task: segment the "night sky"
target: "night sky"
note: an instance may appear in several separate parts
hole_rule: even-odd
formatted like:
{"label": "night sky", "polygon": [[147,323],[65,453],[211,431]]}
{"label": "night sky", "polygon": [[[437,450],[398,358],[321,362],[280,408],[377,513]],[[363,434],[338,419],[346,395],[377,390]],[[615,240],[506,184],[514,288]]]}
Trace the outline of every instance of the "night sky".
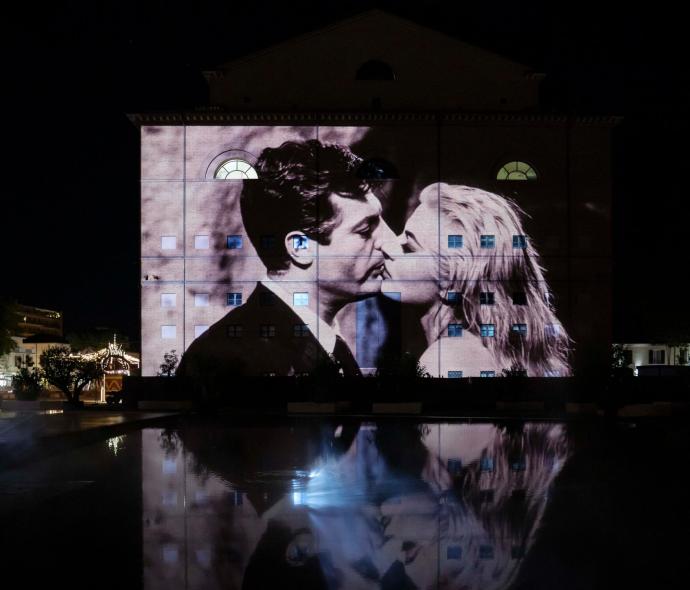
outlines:
{"label": "night sky", "polygon": [[79,2],[40,8],[33,4],[6,20],[4,37],[3,132],[4,184],[0,214],[2,265],[0,292],[27,304],[64,310],[66,333],[106,327],[139,340],[139,134],[125,113],[189,108],[206,103],[206,87],[200,71],[376,6],[534,67],[548,75],[542,87],[545,108],[558,112],[622,115],[625,122],[614,131],[614,337],[634,341],[690,334],[690,297],[682,287],[689,266],[687,177],[690,169],[686,139],[690,98],[687,37],[680,14],[629,10],[625,14],[586,9],[585,4],[557,16],[548,7],[555,3],[490,2],[426,2],[405,10],[396,2],[292,3],[250,2],[137,2],[126,0],[114,3]]}

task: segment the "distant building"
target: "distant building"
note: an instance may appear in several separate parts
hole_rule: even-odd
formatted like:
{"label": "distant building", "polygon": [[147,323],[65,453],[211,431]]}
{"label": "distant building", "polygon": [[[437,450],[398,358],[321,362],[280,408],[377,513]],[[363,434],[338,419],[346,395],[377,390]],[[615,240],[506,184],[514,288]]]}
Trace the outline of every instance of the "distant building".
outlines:
{"label": "distant building", "polygon": [[690,367],[690,343],[627,343],[622,345],[625,357],[623,366],[633,369],[634,375],[653,375],[670,374],[673,372],[666,369],[657,370],[664,367]]}
{"label": "distant building", "polygon": [[[436,183],[477,187],[513,200],[527,215],[523,219],[526,235],[501,236],[487,215],[481,235],[440,231],[440,221],[428,232],[440,255],[474,257],[459,292],[447,292],[446,303],[458,307],[468,296],[486,318],[462,319],[437,328],[439,346],[428,369],[433,375],[459,377],[499,374],[508,366],[467,366],[461,343],[475,338],[486,346],[501,338],[515,347],[529,347],[529,338],[558,338],[564,328],[574,344],[570,366],[576,371],[608,367],[611,342],[611,133],[618,119],[548,113],[540,110],[539,89],[543,75],[524,65],[395,16],[374,10],[207,71],[211,107],[195,111],[139,114],[129,116],[141,128],[141,309],[142,375],[154,375],[166,351],[184,352],[235,307],[244,305],[267,270],[257,252],[282,243],[284,236],[263,235],[251,243],[238,206],[243,184],[258,178],[254,165],[263,150],[289,140],[344,144],[366,160],[386,184],[382,216],[395,234],[402,234],[406,223],[419,204],[421,190]],[[426,350],[427,342],[420,343],[419,321],[400,293],[390,292],[389,300],[401,303],[395,330],[374,298],[348,303],[337,316],[341,334],[362,370],[376,370],[387,338],[398,338],[398,352]],[[284,351],[294,350],[312,332],[325,349],[328,341],[303,310],[310,305],[318,312],[319,272],[301,284],[283,284],[280,298],[296,317],[283,325],[267,320],[253,324],[228,323],[223,332],[228,339],[284,339]],[[482,257],[499,255],[508,264],[534,245],[549,284],[534,285],[534,292],[554,306],[558,322],[527,319],[534,296],[506,283],[491,289],[491,278],[480,271]],[[263,363],[260,374],[272,374],[272,354],[255,354]],[[466,255],[475,237],[481,254]]]}

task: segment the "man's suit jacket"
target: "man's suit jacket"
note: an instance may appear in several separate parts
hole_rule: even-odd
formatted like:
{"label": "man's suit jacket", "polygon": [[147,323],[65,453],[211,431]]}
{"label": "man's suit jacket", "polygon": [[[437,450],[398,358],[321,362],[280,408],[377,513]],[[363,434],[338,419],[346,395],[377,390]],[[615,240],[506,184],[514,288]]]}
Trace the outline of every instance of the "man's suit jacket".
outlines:
{"label": "man's suit jacket", "polygon": [[[229,312],[193,342],[183,356],[177,371],[178,375],[223,382],[225,378],[240,376],[259,376],[271,373],[281,377],[309,372],[320,362],[329,362],[329,356],[311,331],[316,326],[309,326],[309,331],[303,336],[296,335],[294,326],[303,324],[303,320],[287,305],[260,282],[245,303]],[[273,335],[267,335],[274,329]]]}

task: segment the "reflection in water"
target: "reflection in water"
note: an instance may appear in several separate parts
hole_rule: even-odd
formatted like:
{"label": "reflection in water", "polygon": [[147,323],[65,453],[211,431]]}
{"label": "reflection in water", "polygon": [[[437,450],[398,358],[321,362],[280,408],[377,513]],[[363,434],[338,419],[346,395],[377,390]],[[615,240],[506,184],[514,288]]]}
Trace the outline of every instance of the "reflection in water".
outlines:
{"label": "reflection in water", "polygon": [[333,424],[310,428],[229,428],[223,425],[177,432],[143,431],[144,556],[146,589],[211,587],[255,589],[278,588],[330,589],[370,588],[393,589],[423,588],[484,589],[507,588],[515,579],[523,559],[533,543],[546,502],[547,491],[568,455],[567,441],[562,425],[531,423],[514,428],[490,424],[430,424],[412,425],[363,423],[356,425]]}
{"label": "reflection in water", "polygon": [[113,455],[117,456],[118,452],[122,447],[125,441],[125,435],[120,435],[107,439],[106,443],[108,448],[112,453]]}

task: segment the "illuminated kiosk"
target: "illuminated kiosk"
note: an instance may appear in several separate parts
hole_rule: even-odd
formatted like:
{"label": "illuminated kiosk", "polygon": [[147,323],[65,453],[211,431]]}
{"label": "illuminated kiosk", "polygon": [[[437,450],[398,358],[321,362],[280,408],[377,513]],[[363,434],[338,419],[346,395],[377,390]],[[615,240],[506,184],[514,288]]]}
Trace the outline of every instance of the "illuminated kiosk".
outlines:
{"label": "illuminated kiosk", "polygon": [[140,366],[140,362],[139,358],[125,352],[121,344],[117,342],[116,336],[114,334],[112,343],[108,343],[106,347],[97,351],[92,353],[80,354],[79,356],[85,360],[96,361],[100,364],[104,372],[103,378],[100,381],[100,397],[99,401],[102,403],[106,402],[106,394],[118,392],[122,390],[123,384],[123,377],[131,375],[133,370],[138,371]]}
{"label": "illuminated kiosk", "polygon": [[[560,115],[539,109],[539,82],[544,78],[529,67],[381,11],[371,11],[207,72],[211,106],[195,111],[129,115],[141,131],[141,339],[143,376],[155,375],[166,351],[203,347],[208,354],[205,372],[232,365],[224,349],[245,356],[233,367],[234,375],[297,375],[309,371],[289,354],[299,349],[302,358],[312,347],[331,354],[340,335],[362,372],[376,372],[388,354],[408,353],[422,362],[433,377],[495,377],[524,359],[529,376],[569,376],[574,371],[608,367],[611,341],[611,134],[618,118]],[[318,237],[302,223],[288,229],[308,239],[302,244],[288,241],[282,222],[293,213],[265,205],[265,228],[254,219],[248,229],[241,199],[265,181],[266,149],[280,149],[287,141],[302,145],[318,140],[310,174],[323,175],[324,146],[342,145],[361,161],[328,186],[352,185],[352,174],[374,186],[381,213],[374,239],[398,235],[412,255],[399,269],[396,279],[379,285],[384,295],[359,294],[341,278],[341,285],[351,299],[338,308],[334,321],[325,308],[339,277],[358,278],[352,268],[363,258],[354,245],[349,253]],[[436,315],[425,308],[422,313],[409,286],[418,292],[435,290]],[[303,272],[281,275],[270,270],[291,262]],[[313,208],[317,224],[329,224],[323,203]],[[452,218],[450,211],[456,205],[469,213]],[[352,199],[332,200],[340,212]],[[435,272],[419,272],[430,259]]]}

